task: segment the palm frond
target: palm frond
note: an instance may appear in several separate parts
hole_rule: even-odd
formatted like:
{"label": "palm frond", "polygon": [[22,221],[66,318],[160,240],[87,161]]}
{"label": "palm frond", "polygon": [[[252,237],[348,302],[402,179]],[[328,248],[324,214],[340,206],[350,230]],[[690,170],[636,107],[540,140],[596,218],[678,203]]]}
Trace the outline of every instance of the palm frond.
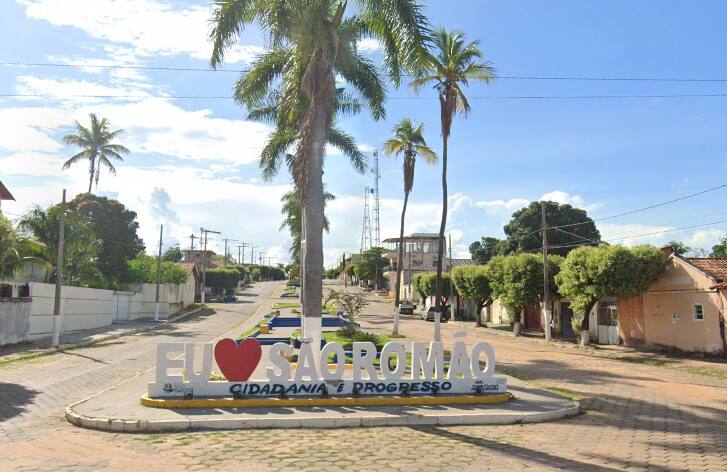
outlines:
{"label": "palm frond", "polygon": [[90,159],[92,153],[88,150],[84,150],[73,156],[64,162],[62,169],[65,170],[69,169],[71,166],[84,159]]}
{"label": "palm frond", "polygon": [[349,158],[351,164],[357,172],[364,173],[368,166],[365,155],[359,150],[354,137],[335,127],[332,127],[329,132],[328,143],[338,149]]}
{"label": "palm frond", "polygon": [[212,16],[210,23],[212,26],[209,36],[213,44],[213,49],[210,61],[210,66],[215,69],[223,63],[225,50],[235,45],[244,25],[253,21],[258,13],[256,9],[258,2],[254,0],[214,0],[214,4]]}

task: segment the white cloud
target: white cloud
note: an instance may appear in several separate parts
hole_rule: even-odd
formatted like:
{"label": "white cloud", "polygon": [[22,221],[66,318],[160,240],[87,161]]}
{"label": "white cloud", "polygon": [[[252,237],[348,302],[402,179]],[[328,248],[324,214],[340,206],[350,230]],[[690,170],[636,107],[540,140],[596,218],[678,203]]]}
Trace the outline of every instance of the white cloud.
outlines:
{"label": "white cloud", "polygon": [[61,149],[62,145],[49,136],[47,132],[68,123],[66,115],[60,110],[48,107],[20,108],[0,108],[0,127],[3,131],[0,143],[0,148],[11,151],[41,151],[52,152]]}
{"label": "white cloud", "polygon": [[148,92],[135,87],[131,88],[115,86],[108,86],[85,80],[63,79],[65,80],[45,79],[29,76],[17,76],[16,91],[20,94],[33,94],[60,100],[67,100],[72,99],[72,103],[83,103],[81,104],[108,102],[108,96],[131,96],[136,98],[116,99],[117,100],[137,100],[149,96]]}
{"label": "white cloud", "polygon": [[376,52],[383,49],[383,45],[375,38],[364,38],[358,42],[357,46],[359,50],[364,53],[371,53]]}
{"label": "white cloud", "polygon": [[[173,3],[150,0],[74,0],[72,8],[67,0],[15,0],[25,7],[27,16],[32,19],[43,20],[57,26],[79,28],[94,37],[116,43],[121,43],[133,47],[136,54],[143,55],[173,55],[186,54],[195,59],[209,60],[212,48],[208,38],[211,8],[207,6],[190,6],[183,8],[175,8]],[[238,45],[230,49],[225,62],[249,62],[262,48],[250,45]]]}
{"label": "white cloud", "polygon": [[544,201],[553,201],[562,204],[569,204],[574,207],[584,209],[587,211],[592,211],[602,207],[603,204],[597,203],[586,205],[582,197],[578,195],[572,195],[566,192],[558,190],[549,192],[541,196],[539,200]]}
{"label": "white cloud", "polygon": [[716,228],[710,228],[706,229],[701,229],[694,232],[685,242],[689,246],[696,249],[705,249],[710,251],[713,246],[720,242],[720,241],[727,233],[725,230]]}
{"label": "white cloud", "polygon": [[474,205],[485,210],[489,215],[495,215],[505,213],[511,213],[516,210],[527,206],[530,201],[522,198],[513,198],[515,199],[501,200],[478,201]]}

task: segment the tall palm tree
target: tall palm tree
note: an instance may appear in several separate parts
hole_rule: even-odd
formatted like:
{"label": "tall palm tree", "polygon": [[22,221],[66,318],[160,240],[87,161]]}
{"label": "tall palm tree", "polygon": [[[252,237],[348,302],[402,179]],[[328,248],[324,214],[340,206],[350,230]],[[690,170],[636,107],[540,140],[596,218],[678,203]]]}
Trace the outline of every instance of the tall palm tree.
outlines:
{"label": "tall palm tree", "polygon": [[[301,190],[303,239],[301,248],[303,273],[302,288],[304,294],[303,307],[307,335],[313,337],[313,346],[319,345],[322,301],[323,255],[322,241],[324,198],[323,181],[323,159],[333,115],[336,93],[335,76],[339,75],[369,103],[375,119],[383,118],[383,95],[372,95],[367,86],[378,81],[375,66],[358,55],[357,41],[364,38],[378,39],[383,45],[388,71],[395,85],[399,85],[402,69],[419,64],[427,40],[428,24],[416,0],[355,0],[356,12],[345,17],[348,0],[215,0],[211,34],[213,45],[211,64],[214,68],[222,64],[225,50],[235,45],[240,33],[246,25],[257,23],[267,38],[272,50],[260,59],[268,58],[276,66],[266,69],[267,74],[253,75],[244,97],[246,106],[269,94],[272,83],[280,81],[284,98],[283,112],[296,117],[297,147],[292,163],[294,181]],[[292,54],[281,53],[282,61],[269,57],[287,48]]]}
{"label": "tall palm tree", "polygon": [[400,301],[400,292],[401,276],[404,253],[404,236],[405,218],[409,195],[413,187],[416,161],[417,156],[423,158],[427,163],[432,164],[436,163],[437,157],[435,153],[426,143],[423,133],[423,123],[415,126],[409,118],[405,118],[394,126],[394,136],[384,143],[384,152],[389,155],[403,155],[404,200],[402,209],[400,225],[400,234],[398,250],[398,258],[394,307],[395,311],[395,321],[392,335],[398,335],[398,313]]}
{"label": "tall palm tree", "polygon": [[[281,200],[282,204],[281,211],[284,217],[279,229],[288,228],[292,239],[292,244],[290,248],[292,263],[300,265],[300,254],[302,234],[302,227],[300,201],[300,196],[296,187],[284,194]],[[325,192],[325,202],[335,200],[335,195],[329,192]],[[324,215],[324,231],[329,232],[329,220]]]}
{"label": "tall palm tree", "polygon": [[[485,56],[479,49],[478,41],[466,42],[464,34],[458,31],[449,32],[441,27],[432,37],[434,51],[428,58],[428,72],[412,81],[411,86],[416,91],[431,83],[438,94],[440,105],[441,132],[443,141],[442,158],[442,212],[440,226],[436,277],[435,310],[441,313],[442,283],[442,266],[443,260],[448,198],[447,185],[448,141],[451,131],[451,126],[455,114],[467,115],[472,110],[461,86],[467,86],[471,80],[489,83],[495,79],[495,70],[490,62],[481,60]],[[441,341],[439,322],[435,319],[435,341]]]}
{"label": "tall palm tree", "polygon": [[122,145],[111,142],[124,132],[120,129],[115,131],[109,131],[109,121],[105,118],[100,119],[92,112],[89,116],[91,121],[90,128],[81,125],[78,121],[74,121],[74,126],[77,134],[69,134],[64,137],[65,144],[78,146],[83,150],[66,161],[63,166],[63,171],[69,168],[74,164],[82,160],[89,160],[89,182],[88,193],[91,193],[94,179],[97,187],[99,181],[101,165],[105,165],[112,175],[116,175],[116,169],[110,159],[123,161],[122,155],[128,154],[129,150]]}

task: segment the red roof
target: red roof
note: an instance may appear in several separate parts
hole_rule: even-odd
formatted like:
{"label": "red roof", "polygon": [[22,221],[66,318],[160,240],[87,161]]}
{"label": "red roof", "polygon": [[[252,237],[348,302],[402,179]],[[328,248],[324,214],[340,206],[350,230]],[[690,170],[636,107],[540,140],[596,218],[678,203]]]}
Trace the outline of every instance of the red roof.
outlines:
{"label": "red roof", "polygon": [[717,283],[712,288],[727,288],[727,258],[688,258],[687,261],[694,266],[714,279]]}
{"label": "red roof", "polygon": [[12,200],[14,201],[15,199],[8,189],[6,188],[4,184],[0,181],[0,200]]}

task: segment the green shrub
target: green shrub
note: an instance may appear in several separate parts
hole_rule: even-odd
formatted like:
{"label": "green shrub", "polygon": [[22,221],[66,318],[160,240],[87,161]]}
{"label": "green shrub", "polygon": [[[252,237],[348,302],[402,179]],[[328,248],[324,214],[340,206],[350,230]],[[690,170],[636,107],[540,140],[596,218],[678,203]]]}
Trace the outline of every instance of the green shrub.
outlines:
{"label": "green shrub", "polygon": [[370,342],[376,345],[377,349],[381,349],[383,346],[383,342],[379,336],[372,333],[366,332],[359,332],[353,336],[353,342]]}
{"label": "green shrub", "polygon": [[337,330],[337,334],[342,337],[349,338],[354,338],[356,335],[360,333],[360,332],[359,328],[354,325],[347,325],[342,327]]}
{"label": "green shrub", "polygon": [[[157,258],[140,252],[135,259],[128,261],[129,274],[132,281],[144,283],[155,283],[157,280]],[[188,275],[186,270],[179,264],[166,261],[161,262],[161,283],[182,284],[186,282]]]}
{"label": "green shrub", "polygon": [[235,269],[215,268],[217,269],[210,269],[206,271],[205,280],[206,286],[213,288],[215,290],[220,291],[224,289],[228,292],[234,290],[240,280],[241,276],[239,271]]}

